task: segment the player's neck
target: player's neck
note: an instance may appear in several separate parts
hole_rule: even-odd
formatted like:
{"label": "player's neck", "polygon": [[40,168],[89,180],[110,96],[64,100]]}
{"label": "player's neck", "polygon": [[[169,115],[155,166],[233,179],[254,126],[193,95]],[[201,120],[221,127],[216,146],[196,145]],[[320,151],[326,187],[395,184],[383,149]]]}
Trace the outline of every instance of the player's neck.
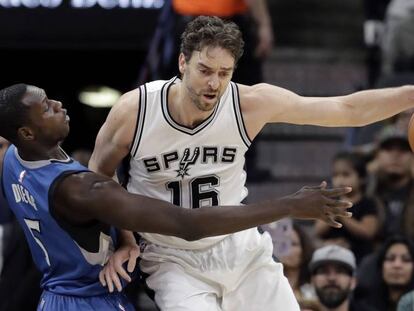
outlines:
{"label": "player's neck", "polygon": [[189,93],[185,86],[183,82],[172,85],[169,91],[167,100],[168,104],[168,108],[172,118],[178,123],[187,127],[194,128],[205,120],[211,115],[212,111],[203,111],[197,108],[197,106],[193,103]]}
{"label": "player's neck", "polygon": [[66,155],[64,154],[58,144],[52,148],[47,148],[41,147],[26,149],[18,148],[18,151],[19,155],[23,160],[28,161],[37,161],[53,159],[59,159],[61,160],[66,159]]}

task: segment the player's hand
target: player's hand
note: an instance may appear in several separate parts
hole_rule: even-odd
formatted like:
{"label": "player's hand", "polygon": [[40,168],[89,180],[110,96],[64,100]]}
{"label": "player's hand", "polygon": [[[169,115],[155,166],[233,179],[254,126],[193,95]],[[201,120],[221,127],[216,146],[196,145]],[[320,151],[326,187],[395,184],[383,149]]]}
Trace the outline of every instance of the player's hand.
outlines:
{"label": "player's hand", "polygon": [[[102,285],[108,287],[109,292],[114,292],[114,284],[119,293],[122,291],[122,285],[119,276],[128,282],[131,282],[131,278],[127,272],[131,273],[134,271],[137,259],[140,254],[140,250],[138,245],[134,243],[130,243],[122,246],[114,252],[99,274],[99,279]],[[123,264],[128,261],[127,267],[127,271],[124,270]]]}
{"label": "player's hand", "polygon": [[289,197],[292,203],[291,212],[292,217],[303,219],[318,219],[323,221],[329,225],[338,228],[342,227],[341,223],[337,221],[337,217],[350,217],[353,215],[346,210],[352,206],[352,202],[338,199],[342,196],[352,191],[352,187],[327,188],[327,184],[324,180],[318,187],[305,187]]}

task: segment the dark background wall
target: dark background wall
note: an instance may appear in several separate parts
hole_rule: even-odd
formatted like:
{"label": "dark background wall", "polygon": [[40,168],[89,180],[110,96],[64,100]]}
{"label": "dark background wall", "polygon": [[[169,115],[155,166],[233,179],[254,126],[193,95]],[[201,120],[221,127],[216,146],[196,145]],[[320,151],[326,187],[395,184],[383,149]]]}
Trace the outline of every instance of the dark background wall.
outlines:
{"label": "dark background wall", "polygon": [[[0,51],[1,61],[0,88],[16,83],[22,82],[39,86],[45,89],[50,98],[61,100],[71,115],[71,134],[64,146],[69,152],[76,148],[92,148],[96,134],[106,116],[108,109],[95,109],[80,104],[77,96],[80,89],[90,85],[105,85],[124,92],[136,87],[139,71],[145,58],[147,48],[155,29],[160,5],[163,1],[157,0],[151,1],[143,0],[134,2],[138,8],[134,8],[131,1],[99,1],[105,5],[116,5],[110,10],[98,4],[88,8],[73,8],[73,2],[54,0],[15,0],[13,6],[9,0],[0,0]],[[94,0],[77,1],[85,6],[90,6]],[[129,8],[119,8],[123,2]],[[57,1],[61,4],[57,6],[52,1]]]}
{"label": "dark background wall", "polygon": [[[69,152],[76,148],[92,148],[97,131],[103,122],[108,111],[107,109],[93,109],[80,104],[77,95],[80,89],[89,85],[106,85],[124,92],[136,87],[140,69],[143,65],[147,49],[155,30],[164,0],[0,0],[0,56],[2,61],[0,68],[0,88],[14,83],[23,82],[43,87],[51,97],[62,101],[71,115],[71,124],[72,132],[64,146]],[[296,56],[289,51],[290,58],[286,60],[286,46],[301,51],[307,48],[315,48],[320,50],[324,48],[335,49],[330,55],[336,55],[337,51],[344,51],[362,48],[362,25],[363,13],[361,0],[270,0],[268,2],[276,38],[274,54],[266,68],[268,78],[279,73],[284,77],[283,81],[268,81],[299,91],[290,85],[283,84],[289,77],[291,70],[283,71],[284,66],[290,61],[295,63],[304,59],[303,55]],[[294,81],[300,81],[295,74]],[[279,61],[275,57],[284,58]],[[274,62],[277,69],[273,69]]]}

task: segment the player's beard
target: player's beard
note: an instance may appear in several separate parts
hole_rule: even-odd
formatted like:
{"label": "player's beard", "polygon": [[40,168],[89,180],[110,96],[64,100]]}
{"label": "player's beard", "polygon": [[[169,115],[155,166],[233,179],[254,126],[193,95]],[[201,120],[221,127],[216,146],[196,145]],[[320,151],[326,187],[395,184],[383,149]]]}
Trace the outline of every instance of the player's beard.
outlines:
{"label": "player's beard", "polygon": [[[328,308],[332,309],[336,308],[342,304],[348,297],[350,292],[350,286],[349,286],[345,289],[341,289],[341,288],[337,286],[327,286],[320,288],[316,288],[316,292],[319,299],[322,304],[323,305]],[[332,290],[333,287],[337,289],[336,290]]]}
{"label": "player's beard", "polygon": [[216,106],[217,105],[220,98],[219,93],[221,92],[217,92],[217,95],[216,100],[214,104],[203,104],[202,97],[203,99],[203,92],[198,92],[188,84],[185,84],[185,86],[192,102],[197,108],[198,109],[205,112],[208,111],[212,111]]}

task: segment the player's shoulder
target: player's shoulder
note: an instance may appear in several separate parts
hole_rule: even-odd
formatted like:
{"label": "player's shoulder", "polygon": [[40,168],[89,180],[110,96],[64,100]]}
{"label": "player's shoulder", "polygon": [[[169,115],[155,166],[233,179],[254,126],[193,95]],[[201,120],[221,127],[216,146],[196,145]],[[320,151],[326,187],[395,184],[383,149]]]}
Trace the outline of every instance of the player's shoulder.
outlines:
{"label": "player's shoulder", "polygon": [[156,81],[152,81],[145,84],[146,91],[149,93],[160,91],[164,86],[168,82],[170,82],[167,80],[154,80]]}
{"label": "player's shoulder", "polygon": [[131,116],[135,116],[138,111],[139,110],[142,92],[146,92],[148,94],[155,92],[160,91],[163,87],[168,81],[162,80],[158,80],[146,83],[132,90],[125,93],[117,100],[116,104],[112,107],[110,115],[115,115],[119,118],[130,118]]}
{"label": "player's shoulder", "polygon": [[262,90],[264,84],[261,83],[250,86],[238,83],[235,83],[236,87],[237,86],[240,103],[242,107],[246,105],[250,106],[255,103],[257,102],[257,97],[263,92],[263,88]]}
{"label": "player's shoulder", "polygon": [[260,83],[252,85],[251,86],[238,83],[233,83],[237,86],[240,96],[251,96],[257,94],[258,94],[263,91],[263,88],[268,84],[264,83]]}
{"label": "player's shoulder", "polygon": [[100,174],[97,174],[91,171],[71,171],[64,175],[60,178],[56,180],[54,187],[54,195],[56,199],[65,198],[66,201],[75,201],[89,195],[91,189],[100,187],[109,181],[112,181],[109,178]]}
{"label": "player's shoulder", "polygon": [[145,92],[150,93],[162,90],[162,87],[169,81],[161,80],[155,80],[157,81],[152,81],[144,84],[130,91],[123,94],[112,109],[117,111],[117,113],[129,113],[138,109],[140,101],[141,92]]}
{"label": "player's shoulder", "polygon": [[118,107],[119,108],[124,107],[127,105],[133,105],[134,103],[136,104],[139,99],[140,93],[140,88],[138,87],[121,95],[114,107]]}
{"label": "player's shoulder", "polygon": [[121,119],[128,118],[128,116],[133,116],[138,111],[139,105],[140,95],[140,91],[138,87],[132,90],[125,93],[119,97],[114,106],[113,106],[109,115],[109,119],[112,122],[116,121],[112,119]]}

